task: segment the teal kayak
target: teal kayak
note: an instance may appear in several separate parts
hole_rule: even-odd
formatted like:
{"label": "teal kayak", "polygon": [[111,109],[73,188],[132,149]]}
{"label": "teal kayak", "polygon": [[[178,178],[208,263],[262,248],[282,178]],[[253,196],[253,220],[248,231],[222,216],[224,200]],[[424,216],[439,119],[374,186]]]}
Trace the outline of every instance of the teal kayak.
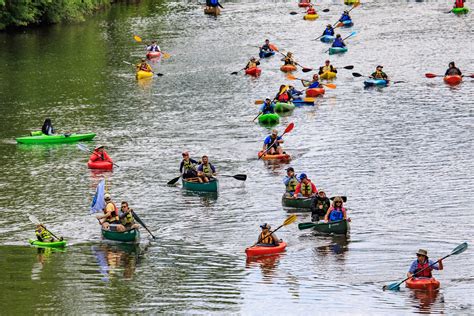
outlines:
{"label": "teal kayak", "polygon": [[289,112],[295,109],[295,105],[293,103],[289,102],[285,103],[283,102],[276,102],[275,107],[275,112],[281,113],[285,112]]}
{"label": "teal kayak", "polygon": [[259,116],[258,120],[260,124],[265,125],[271,125],[278,124],[279,122],[279,115],[275,113],[269,113],[267,114],[263,114]]}
{"label": "teal kayak", "polygon": [[48,136],[40,132],[32,132],[32,136],[27,136],[16,138],[17,143],[26,144],[41,144],[64,143],[68,143],[82,141],[88,141],[93,139],[96,135],[95,133],[77,134],[57,134]]}
{"label": "teal kayak", "polygon": [[341,54],[346,52],[349,50],[345,47],[333,47],[329,48],[329,55],[337,54]]}
{"label": "teal kayak", "polygon": [[138,240],[140,236],[140,234],[138,229],[133,229],[123,232],[112,231],[101,229],[102,235],[104,239],[105,239],[122,242],[133,242]]}
{"label": "teal kayak", "polygon": [[38,247],[49,248],[61,248],[66,247],[66,243],[68,243],[64,240],[60,241],[48,242],[44,242],[37,240],[29,240],[29,243],[34,246]]}
{"label": "teal kayak", "polygon": [[182,183],[184,189],[192,191],[205,192],[217,192],[218,190],[218,180],[214,178],[214,180],[206,183],[194,182],[187,181],[183,178]]}

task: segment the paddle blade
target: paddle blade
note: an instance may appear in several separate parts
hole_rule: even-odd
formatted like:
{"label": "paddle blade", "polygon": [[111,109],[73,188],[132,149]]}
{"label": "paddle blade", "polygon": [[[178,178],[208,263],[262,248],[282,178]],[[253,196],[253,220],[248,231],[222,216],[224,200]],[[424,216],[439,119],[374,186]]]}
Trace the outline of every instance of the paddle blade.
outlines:
{"label": "paddle blade", "polygon": [[138,42],[142,42],[142,38],[136,35],[134,35],[134,40]]}
{"label": "paddle blade", "polygon": [[244,181],[246,181],[247,177],[247,175],[243,174],[236,174],[238,175],[234,175],[233,178],[237,180]]}
{"label": "paddle blade", "polygon": [[351,74],[355,77],[362,77],[363,75],[359,73],[354,72]]}
{"label": "paddle blade", "polygon": [[425,77],[429,78],[433,78],[438,77],[438,75],[431,73],[427,73],[426,72]]}
{"label": "paddle blade", "polygon": [[342,22],[338,22],[335,27],[335,28],[340,27],[342,27],[344,24]]}
{"label": "paddle blade", "polygon": [[284,132],[284,133],[288,133],[292,131],[294,127],[294,123],[292,121],[286,128]]}
{"label": "paddle blade", "polygon": [[76,145],[78,146],[77,147],[82,151],[86,152],[90,152],[90,151],[87,146],[81,143],[80,143]]}
{"label": "paddle blade", "polygon": [[297,220],[297,216],[293,214],[293,215],[290,216],[284,221],[283,226],[286,226],[296,221]]}
{"label": "paddle blade", "polygon": [[330,84],[324,84],[324,86],[330,89],[335,89],[336,87],[336,85],[334,84],[328,83]]}
{"label": "paddle blade", "polygon": [[386,291],[384,290],[399,291],[400,289],[400,283],[394,283],[387,285],[383,286],[383,290]]}
{"label": "paddle blade", "polygon": [[264,100],[256,100],[255,103],[257,105],[263,104],[264,102]]}
{"label": "paddle blade", "polygon": [[299,13],[293,11],[289,13],[291,14],[289,15],[295,15]]}
{"label": "paddle blade", "polygon": [[354,31],[346,37],[346,39],[350,37],[355,36],[357,33],[357,31]]}
{"label": "paddle blade", "polygon": [[297,80],[297,79],[294,75],[288,74],[286,76],[287,79],[292,80]]}
{"label": "paddle blade", "polygon": [[309,97],[307,97],[303,99],[303,101],[309,103],[313,103],[315,102],[315,98]]}
{"label": "paddle blade", "polygon": [[312,222],[308,222],[306,223],[302,223],[298,224],[298,228],[299,230],[303,230],[312,228],[317,225],[316,224]]}
{"label": "paddle blade", "polygon": [[171,55],[167,53],[163,53],[162,58],[167,59],[168,59],[172,56]]}
{"label": "paddle blade", "polygon": [[156,73],[156,76],[160,77],[164,75],[165,74],[160,73]]}
{"label": "paddle blade", "polygon": [[453,250],[451,254],[454,255],[460,254],[461,253],[465,251],[468,247],[468,246],[467,242],[465,242],[459,245],[454,249]]}
{"label": "paddle blade", "polygon": [[306,73],[306,72],[310,72],[314,69],[310,68],[303,67],[302,70],[302,71]]}
{"label": "paddle blade", "polygon": [[347,65],[349,66],[345,66],[342,68],[350,70],[354,68],[354,66],[352,65]]}
{"label": "paddle blade", "polygon": [[273,50],[279,52],[279,49],[274,45],[273,44],[269,44],[269,47]]}
{"label": "paddle blade", "polygon": [[172,185],[174,184],[180,179],[181,175],[179,176],[175,178],[174,178],[167,183],[168,185]]}
{"label": "paddle blade", "polygon": [[467,77],[474,78],[474,74],[469,74],[471,75],[465,75],[465,77]]}
{"label": "paddle blade", "polygon": [[239,72],[235,71],[230,74],[232,75],[237,75],[238,73]]}
{"label": "paddle blade", "polygon": [[322,12],[329,12],[331,10],[327,9],[323,9]]}
{"label": "paddle blade", "polygon": [[36,225],[40,224],[40,222],[35,216],[30,214],[28,217],[28,218],[32,223]]}

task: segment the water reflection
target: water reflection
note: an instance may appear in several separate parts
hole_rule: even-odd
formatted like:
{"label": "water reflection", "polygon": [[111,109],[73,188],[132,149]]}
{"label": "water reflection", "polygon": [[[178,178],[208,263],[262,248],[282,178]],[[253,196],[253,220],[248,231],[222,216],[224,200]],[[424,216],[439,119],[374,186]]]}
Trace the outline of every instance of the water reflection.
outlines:
{"label": "water reflection", "polygon": [[218,196],[218,192],[203,192],[191,191],[184,189],[181,190],[181,191],[184,197],[199,197],[202,206],[209,207],[215,204],[217,200]]}
{"label": "water reflection", "polygon": [[[324,244],[326,245],[316,247],[316,251],[318,254],[325,255],[332,254],[341,255],[345,255],[343,254],[349,250],[348,246],[350,242],[350,240],[348,236],[341,235],[339,236],[331,236],[327,238],[328,243]],[[344,256],[340,256],[340,258],[344,258]]]}
{"label": "water reflection", "polygon": [[444,309],[444,298],[443,294],[441,294],[439,290],[431,291],[418,290],[414,290],[406,289],[410,291],[409,298],[417,309],[420,313],[425,314],[430,314],[435,311],[438,313]]}
{"label": "water reflection", "polygon": [[37,261],[33,264],[31,272],[31,279],[34,280],[40,280],[41,278],[41,273],[46,265],[51,259],[52,254],[56,252],[65,252],[65,249],[59,248],[37,248]]}
{"label": "water reflection", "polygon": [[139,263],[140,255],[143,250],[141,249],[139,244],[132,244],[120,243],[116,244],[102,243],[101,244],[92,246],[91,249],[95,256],[100,268],[100,273],[103,275],[102,280],[107,282],[114,278],[121,277],[131,280],[133,278],[136,268]]}
{"label": "water reflection", "polygon": [[250,268],[254,267],[259,266],[261,270],[263,278],[266,279],[270,279],[276,275],[276,269],[280,262],[280,257],[284,254],[272,254],[274,255],[263,256],[251,257],[247,257],[246,262],[246,268]]}

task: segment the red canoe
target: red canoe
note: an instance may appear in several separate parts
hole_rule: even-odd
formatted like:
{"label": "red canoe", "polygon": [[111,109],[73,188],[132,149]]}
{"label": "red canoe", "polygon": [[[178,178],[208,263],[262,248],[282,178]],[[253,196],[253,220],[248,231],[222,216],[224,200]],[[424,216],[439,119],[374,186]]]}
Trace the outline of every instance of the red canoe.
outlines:
{"label": "red canoe", "polygon": [[251,67],[253,68],[249,68],[245,70],[245,72],[248,76],[249,75],[256,77],[260,75],[262,71],[260,68],[256,67]]}
{"label": "red canoe", "polygon": [[309,97],[315,97],[321,95],[323,95],[325,92],[326,91],[322,88],[311,88],[306,90],[306,96]]}
{"label": "red canoe", "polygon": [[279,242],[281,243],[277,246],[255,246],[247,248],[245,250],[247,257],[257,256],[274,254],[279,253],[284,251],[287,245],[285,242]]}
{"label": "red canoe", "polygon": [[112,170],[113,168],[113,164],[112,162],[104,161],[96,161],[92,162],[90,159],[87,164],[89,169],[95,169],[108,170]]}
{"label": "red canoe", "polygon": [[451,76],[445,76],[444,79],[443,79],[446,84],[451,85],[455,85],[460,84],[462,80],[462,76],[457,75],[453,75]]}
{"label": "red canoe", "polygon": [[434,278],[411,278],[406,281],[406,287],[412,289],[417,289],[421,290],[432,291],[438,289],[440,286],[440,282]]}

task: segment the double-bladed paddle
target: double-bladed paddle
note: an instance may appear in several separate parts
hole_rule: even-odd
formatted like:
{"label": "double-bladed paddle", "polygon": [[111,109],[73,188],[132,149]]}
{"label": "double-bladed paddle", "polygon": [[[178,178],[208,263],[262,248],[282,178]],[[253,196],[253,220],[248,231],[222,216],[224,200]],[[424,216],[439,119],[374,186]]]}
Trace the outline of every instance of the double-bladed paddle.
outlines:
{"label": "double-bladed paddle", "polygon": [[[247,177],[247,175],[243,174],[237,174],[235,175],[220,175],[218,176],[225,177],[231,177],[237,180],[242,181],[246,181]],[[176,183],[180,178],[183,175],[177,176],[179,177],[174,178],[167,183],[167,185],[172,185]]]}
{"label": "double-bladed paddle", "polygon": [[[350,13],[350,12],[361,4],[359,0],[358,3],[357,1],[349,11],[348,9],[348,13]],[[334,26],[339,27],[343,25],[343,23],[339,21],[337,21],[337,22],[333,24],[333,28]]]}
{"label": "double-bladed paddle", "polygon": [[[80,150],[86,152],[94,154],[98,156],[100,155],[91,150],[85,145],[81,143],[78,143],[77,146]],[[120,166],[115,163],[116,162],[111,162],[114,166],[118,167]]]}
{"label": "double-bladed paddle", "polygon": [[[134,65],[134,64],[127,61],[123,61],[123,63],[130,65],[134,67],[136,67],[136,65]],[[163,76],[163,74],[161,73],[154,73],[155,75],[161,77],[159,76]]]}
{"label": "double-bladed paddle", "polygon": [[[311,97],[305,97],[307,98],[303,98],[302,100],[307,103],[313,103],[315,102],[315,98]],[[258,105],[263,104],[264,102],[264,100],[260,99],[256,100],[255,99],[255,104]]]}
{"label": "double-bladed paddle", "polygon": [[[363,77],[373,79],[375,79],[369,76],[366,76],[356,72],[354,72],[351,74],[355,77]],[[401,83],[405,83],[405,81],[395,81],[390,83],[394,84]],[[387,82],[390,82],[388,79]],[[385,80],[384,78],[383,80]]]}
{"label": "double-bladed paddle", "polygon": [[132,215],[137,222],[143,227],[144,227],[151,236],[153,239],[157,239],[156,238],[147,227],[137,214],[132,210]]}
{"label": "double-bladed paddle", "polygon": [[40,225],[55,238],[58,240],[62,240],[59,238],[49,230],[46,228],[44,224],[40,224],[42,223],[33,215],[31,214],[30,213],[28,217],[31,222],[36,225]]}
{"label": "double-bladed paddle", "polygon": [[400,287],[400,285],[407,281],[409,279],[423,271],[429,268],[430,268],[439,262],[447,258],[452,255],[457,255],[465,251],[468,247],[468,246],[467,242],[464,242],[453,249],[451,253],[438,260],[432,264],[427,267],[420,270],[411,277],[408,277],[403,280],[399,282],[390,284],[388,285],[384,285],[382,289],[385,291],[386,290],[399,291]]}
{"label": "double-bladed paddle", "polygon": [[[292,131],[294,127],[294,123],[292,121],[286,128],[283,133],[280,137],[280,138],[284,136],[285,134],[290,132]],[[260,156],[259,154],[258,160],[260,160],[263,156],[267,154],[267,153],[278,140],[278,136],[273,143],[269,146],[268,147]]]}
{"label": "double-bladed paddle", "polygon": [[[290,74],[287,74],[286,78],[290,80],[304,80],[302,81],[312,82],[309,80],[298,78]],[[336,85],[331,83],[327,84],[320,83],[320,85],[324,86],[330,89],[335,89],[336,87]]]}
{"label": "double-bladed paddle", "polygon": [[270,236],[284,226],[286,226],[296,221],[297,217],[297,216],[293,214],[294,215],[289,216],[283,223],[283,224],[276,228],[275,230],[271,231],[266,235],[263,238],[259,237],[258,241],[250,247],[253,247],[269,236]]}
{"label": "double-bladed paddle", "polygon": [[[327,9],[320,10],[317,12],[328,12],[331,10],[327,8]],[[300,13],[293,11],[289,13],[291,14],[289,15],[296,15]],[[302,14],[306,13],[307,12],[302,12]]]}
{"label": "double-bladed paddle", "polygon": [[[294,62],[295,64],[301,67],[303,72],[309,72],[313,70],[312,68],[308,68],[303,66],[295,61]],[[277,52],[286,57],[287,57],[287,55],[283,53],[278,50],[276,50]]]}
{"label": "double-bladed paddle", "polygon": [[[430,78],[441,77],[445,77],[445,75],[439,75],[431,73],[427,73],[426,72],[425,77]],[[469,74],[471,75],[463,75],[460,77],[467,77],[474,78],[474,74]]]}

